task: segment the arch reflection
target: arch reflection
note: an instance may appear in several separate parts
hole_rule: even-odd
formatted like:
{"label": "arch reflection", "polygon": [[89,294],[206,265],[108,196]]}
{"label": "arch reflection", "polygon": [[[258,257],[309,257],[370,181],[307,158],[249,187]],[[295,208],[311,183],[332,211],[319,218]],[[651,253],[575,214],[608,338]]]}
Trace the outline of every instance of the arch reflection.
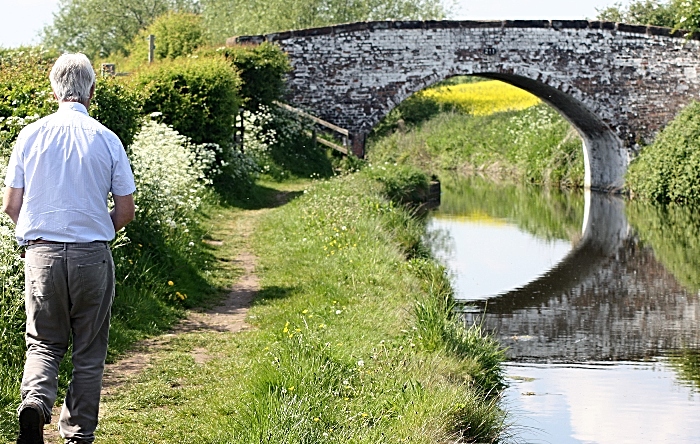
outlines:
{"label": "arch reflection", "polygon": [[587,196],[582,239],[563,261],[531,283],[490,299],[479,308],[486,311],[482,318],[486,328],[494,331],[503,345],[508,347],[509,359],[521,361],[637,360],[662,355],[672,350],[700,347],[700,299],[697,293],[687,291],[655,258],[652,250],[642,245],[626,220],[624,200],[614,196],[588,192]]}

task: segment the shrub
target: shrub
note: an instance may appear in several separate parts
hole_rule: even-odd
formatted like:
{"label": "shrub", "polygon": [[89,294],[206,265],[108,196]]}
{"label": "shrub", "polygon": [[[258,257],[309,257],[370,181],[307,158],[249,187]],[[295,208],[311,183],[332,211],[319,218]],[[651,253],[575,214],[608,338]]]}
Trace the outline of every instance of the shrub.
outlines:
{"label": "shrub", "polygon": [[96,84],[95,95],[89,111],[93,117],[115,133],[120,139],[125,147],[129,147],[142,122],[140,97],[134,91],[114,78],[109,77],[98,80]]}
{"label": "shrub", "polygon": [[193,54],[199,47],[205,44],[204,31],[201,15],[184,12],[170,12],[156,18],[152,24],[139,32],[129,46],[130,56],[132,60],[142,63],[148,62],[148,46],[147,39],[150,34],[155,36],[155,45],[154,56],[156,60],[165,59],[172,59]]}
{"label": "shrub", "polygon": [[664,130],[659,133],[654,143],[644,148],[630,166],[627,176],[627,185],[630,191],[634,196],[654,201],[663,202],[696,203],[700,201],[700,102],[693,102],[684,109]]}
{"label": "shrub", "polygon": [[234,133],[234,119],[241,101],[239,95],[240,77],[222,57],[200,57],[165,61],[146,67],[135,75],[133,81],[140,90],[143,98],[143,111],[147,113],[162,112],[164,122],[170,125],[178,132],[190,138],[196,143],[215,143],[225,146],[232,144]]}
{"label": "shrub", "polygon": [[429,185],[429,178],[424,172],[410,165],[395,165],[387,163],[383,165],[377,165],[361,170],[367,175],[383,184],[385,193],[389,199],[397,203],[412,204],[418,204],[424,201],[427,196]]}
{"label": "shrub", "polygon": [[256,46],[243,46],[223,47],[216,50],[216,52],[223,55],[239,72],[242,80],[241,94],[245,101],[244,106],[250,111],[258,111],[261,106],[271,106],[272,102],[281,98],[285,90],[285,76],[291,69],[287,56],[278,46],[266,42]]}
{"label": "shrub", "polygon": [[444,109],[448,109],[437,100],[424,94],[422,91],[411,96],[402,102],[388,113],[386,117],[373,128],[371,136],[373,138],[384,136],[398,129],[402,129],[403,125],[414,126],[418,125],[432,118],[440,113]]}
{"label": "shrub", "polygon": [[131,151],[131,162],[137,186],[136,202],[138,207],[135,222],[127,227],[132,230],[138,228],[145,233],[178,229],[182,223],[186,224],[200,206],[205,185],[210,184],[211,180],[207,178],[206,172],[215,168],[215,160],[211,155],[211,150],[204,146],[191,144],[185,136],[179,134],[166,124],[149,121],[144,125],[132,144]]}
{"label": "shrub", "polygon": [[276,180],[282,180],[293,176],[302,177],[331,176],[333,172],[330,160],[326,154],[325,149],[319,145],[314,147],[313,143],[308,134],[309,128],[306,123],[290,112],[280,108],[261,105],[256,113],[246,110],[242,114],[244,129],[244,151],[257,163],[258,171]]}
{"label": "shrub", "polygon": [[[0,51],[0,155],[8,155],[19,132],[26,125],[57,110],[58,106],[53,96],[48,76],[56,57],[53,53],[37,47]],[[95,95],[90,108],[90,114],[118,135],[126,147],[129,145],[140,125],[140,106],[138,96],[124,85],[111,78],[102,79],[97,78]]]}
{"label": "shrub", "polygon": [[53,54],[40,48],[27,47],[10,50],[0,50],[0,155],[8,156],[19,132],[24,126],[40,118],[53,112],[57,109],[57,104],[53,97],[48,75],[54,60]]}

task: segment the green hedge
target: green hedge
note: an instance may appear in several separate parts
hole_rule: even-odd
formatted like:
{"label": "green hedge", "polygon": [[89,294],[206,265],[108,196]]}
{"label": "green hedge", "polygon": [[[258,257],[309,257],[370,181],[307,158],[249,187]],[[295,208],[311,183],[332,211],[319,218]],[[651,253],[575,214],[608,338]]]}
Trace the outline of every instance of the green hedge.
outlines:
{"label": "green hedge", "polygon": [[[56,54],[37,48],[20,48],[18,49],[0,51],[0,157],[9,155],[15,140],[21,129],[27,124],[56,111],[58,106],[52,92],[48,75],[56,59]],[[127,147],[130,144],[141,123],[140,112],[140,104],[137,94],[116,79],[103,79],[97,78],[95,95],[89,111],[92,116],[116,133]]]}
{"label": "green hedge", "polygon": [[95,96],[90,107],[90,115],[114,132],[120,139],[125,147],[129,147],[142,124],[140,99],[137,93],[126,85],[115,78],[100,79],[96,84]]}
{"label": "green hedge", "polygon": [[227,146],[232,143],[234,132],[234,120],[241,102],[239,91],[241,81],[237,73],[223,57],[199,57],[197,58],[182,58],[170,61],[163,61],[144,68],[134,74],[132,81],[143,98],[143,112],[147,114],[157,112],[162,113],[163,121],[180,133],[190,138],[196,143],[216,143]]}
{"label": "green hedge", "polygon": [[633,196],[648,200],[663,202],[696,203],[700,202],[700,103],[694,101],[684,109],[657,137],[654,143],[644,148],[630,166],[627,176],[627,187]]}
{"label": "green hedge", "polygon": [[278,46],[266,42],[255,46],[246,45],[218,48],[216,52],[222,54],[238,71],[242,80],[241,94],[244,99],[246,108],[252,111],[257,111],[261,105],[270,106],[272,102],[281,98],[285,90],[285,76],[291,69],[287,56]]}
{"label": "green hedge", "polygon": [[20,48],[0,51],[0,156],[8,156],[19,131],[27,124],[56,110],[57,104],[53,97],[48,75],[55,59],[54,54],[42,50],[38,48]]}

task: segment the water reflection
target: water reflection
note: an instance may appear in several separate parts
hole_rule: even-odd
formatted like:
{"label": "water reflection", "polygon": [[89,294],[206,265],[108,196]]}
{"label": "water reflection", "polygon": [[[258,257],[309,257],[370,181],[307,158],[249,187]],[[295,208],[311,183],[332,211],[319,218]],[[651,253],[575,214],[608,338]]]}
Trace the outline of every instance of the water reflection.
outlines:
{"label": "water reflection", "polygon": [[700,298],[697,293],[687,291],[661,263],[656,260],[652,249],[644,246],[629,228],[624,211],[624,201],[611,196],[592,194],[582,240],[562,262],[544,275],[525,286],[489,300],[485,321],[487,326],[497,331],[502,343],[508,347],[510,359],[523,360],[577,361],[590,360],[638,360],[660,355],[669,350],[700,347]]}
{"label": "water reflection", "polygon": [[[694,209],[627,204],[624,200],[601,194],[558,196],[532,189],[521,191],[479,183],[447,183],[438,220],[479,219],[490,221],[495,233],[500,228],[517,226],[523,236],[537,238],[545,245],[561,244],[567,248],[551,256],[555,263],[540,262],[529,282],[512,289],[508,277],[483,272],[474,267],[452,268],[457,276],[467,274],[487,287],[485,280],[493,279],[507,286],[480,298],[460,291],[467,323],[481,319],[508,349],[509,363],[507,370],[512,379],[505,401],[520,429],[520,442],[585,443],[665,442],[700,443],[700,299],[700,213]],[[455,251],[465,247],[463,234],[445,226],[439,237]],[[517,256],[512,241],[501,246],[494,240],[491,248],[479,252],[481,262],[490,260],[499,248]],[[490,242],[483,230],[478,235],[482,242]],[[501,240],[505,235],[496,233],[495,238]],[[529,255],[517,260],[528,262]]]}

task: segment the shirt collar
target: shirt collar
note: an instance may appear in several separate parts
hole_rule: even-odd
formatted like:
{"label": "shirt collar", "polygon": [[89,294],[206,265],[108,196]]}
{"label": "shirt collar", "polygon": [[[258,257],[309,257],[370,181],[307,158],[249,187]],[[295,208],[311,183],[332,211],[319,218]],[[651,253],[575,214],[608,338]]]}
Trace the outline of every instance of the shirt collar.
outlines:
{"label": "shirt collar", "polygon": [[68,110],[80,112],[86,115],[88,115],[87,109],[86,108],[83,104],[76,102],[60,102],[59,105],[59,110]]}

